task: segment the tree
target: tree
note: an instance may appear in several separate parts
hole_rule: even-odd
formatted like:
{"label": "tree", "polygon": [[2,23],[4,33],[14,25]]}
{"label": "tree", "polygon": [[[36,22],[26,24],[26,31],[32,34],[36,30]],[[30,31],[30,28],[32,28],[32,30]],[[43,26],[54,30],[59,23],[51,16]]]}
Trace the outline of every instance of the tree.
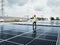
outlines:
{"label": "tree", "polygon": [[59,20],[59,17],[56,17],[56,20]]}
{"label": "tree", "polygon": [[33,17],[29,18],[32,19],[33,19]]}
{"label": "tree", "polygon": [[50,17],[50,20],[55,20],[54,17]]}

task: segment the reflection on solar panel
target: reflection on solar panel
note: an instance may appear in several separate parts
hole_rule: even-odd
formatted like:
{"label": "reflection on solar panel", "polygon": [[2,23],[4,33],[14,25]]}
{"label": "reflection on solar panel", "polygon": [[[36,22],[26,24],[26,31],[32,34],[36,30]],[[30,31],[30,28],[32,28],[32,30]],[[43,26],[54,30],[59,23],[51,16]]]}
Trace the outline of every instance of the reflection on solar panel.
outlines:
{"label": "reflection on solar panel", "polygon": [[3,41],[5,42],[1,42],[0,45],[17,45],[19,44],[15,44],[10,42]]}
{"label": "reflection on solar panel", "polygon": [[[0,45],[56,45],[57,38],[58,36],[58,32],[60,28],[58,27],[45,27],[37,26],[36,32],[33,32],[32,27],[33,26],[21,25],[3,25],[3,27],[1,24],[0,27],[2,26],[3,28],[1,28],[0,29]],[[3,29],[2,33],[1,31]],[[58,29],[58,30],[57,31],[57,29]]]}

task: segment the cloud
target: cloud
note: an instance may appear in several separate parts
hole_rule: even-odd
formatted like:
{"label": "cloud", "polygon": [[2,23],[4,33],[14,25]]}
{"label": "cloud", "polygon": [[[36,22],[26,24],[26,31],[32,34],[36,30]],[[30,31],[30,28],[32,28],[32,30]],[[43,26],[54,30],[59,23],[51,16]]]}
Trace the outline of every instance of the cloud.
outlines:
{"label": "cloud", "polygon": [[48,11],[51,7],[50,13],[49,11],[50,16],[59,17],[60,17],[60,0],[48,0],[47,5],[49,7]]}
{"label": "cloud", "polygon": [[32,3],[36,2],[38,0],[31,0]]}
{"label": "cloud", "polygon": [[[12,16],[22,17],[27,15],[30,16],[32,16],[35,12],[37,15],[38,16],[44,15],[42,16],[46,17],[55,16],[59,16],[60,14],[60,10],[59,3],[58,5],[59,0],[5,0],[5,1],[4,5],[5,3],[4,9],[5,15]],[[55,6],[59,5],[58,6],[58,7]]]}
{"label": "cloud", "polygon": [[[31,16],[35,13],[37,14],[37,16],[46,15],[46,11],[47,11],[47,9],[45,9],[46,8],[46,2],[47,2],[47,0],[29,0],[29,1],[26,0],[26,1],[20,0],[20,3],[19,3],[19,1],[13,3],[13,5],[12,5],[13,7],[9,7],[9,6],[7,6],[5,7],[5,13],[6,13],[6,15],[9,15],[9,16],[16,16],[16,15],[18,16],[21,17],[21,14],[22,16],[25,16],[25,15]],[[21,6],[22,4],[23,6]],[[11,4],[11,1],[10,1]],[[6,1],[7,2],[7,1]],[[12,1],[13,2],[13,1]],[[18,3],[17,3],[18,2]],[[8,3],[7,3],[8,4]],[[21,4],[20,4],[21,3]],[[17,4],[18,4],[18,5]],[[20,5],[19,4],[20,4]],[[23,4],[24,4],[24,5]],[[38,13],[39,12],[39,13]]]}
{"label": "cloud", "polygon": [[51,7],[59,7],[60,5],[60,0],[48,0],[47,5]]}
{"label": "cloud", "polygon": [[16,4],[20,6],[26,5],[25,4],[29,1],[27,0],[6,0],[8,1],[8,5],[11,6],[12,6]]}
{"label": "cloud", "polygon": [[35,11],[43,11],[45,9],[42,7],[37,7],[36,6]]}
{"label": "cloud", "polygon": [[28,0],[19,0],[19,6],[23,6],[23,5],[27,4]]}
{"label": "cloud", "polygon": [[12,6],[18,2],[17,0],[7,0],[8,4],[8,6]]}
{"label": "cloud", "polygon": [[51,14],[54,14],[58,16],[60,15],[60,7],[56,8],[52,8],[52,11],[50,12],[54,12]]}

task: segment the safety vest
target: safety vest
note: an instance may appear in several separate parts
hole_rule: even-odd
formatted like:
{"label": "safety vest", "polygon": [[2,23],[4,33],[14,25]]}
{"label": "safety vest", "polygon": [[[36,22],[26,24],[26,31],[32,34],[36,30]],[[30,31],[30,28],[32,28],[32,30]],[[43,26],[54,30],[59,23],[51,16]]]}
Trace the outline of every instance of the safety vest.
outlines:
{"label": "safety vest", "polygon": [[35,18],[34,16],[33,21],[36,22],[36,17]]}

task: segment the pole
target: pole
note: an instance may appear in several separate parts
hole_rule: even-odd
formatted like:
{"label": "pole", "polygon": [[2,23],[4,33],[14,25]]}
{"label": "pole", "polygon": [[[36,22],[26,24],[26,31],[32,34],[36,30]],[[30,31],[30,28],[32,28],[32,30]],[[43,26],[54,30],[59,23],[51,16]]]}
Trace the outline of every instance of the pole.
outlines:
{"label": "pole", "polygon": [[[1,0],[1,12],[2,18],[3,20],[4,12],[4,4],[3,0]],[[1,26],[1,39],[3,36],[3,23]]]}
{"label": "pole", "polygon": [[4,8],[3,0],[1,0],[1,12],[2,14],[0,15],[4,16],[4,10],[3,6]]}

